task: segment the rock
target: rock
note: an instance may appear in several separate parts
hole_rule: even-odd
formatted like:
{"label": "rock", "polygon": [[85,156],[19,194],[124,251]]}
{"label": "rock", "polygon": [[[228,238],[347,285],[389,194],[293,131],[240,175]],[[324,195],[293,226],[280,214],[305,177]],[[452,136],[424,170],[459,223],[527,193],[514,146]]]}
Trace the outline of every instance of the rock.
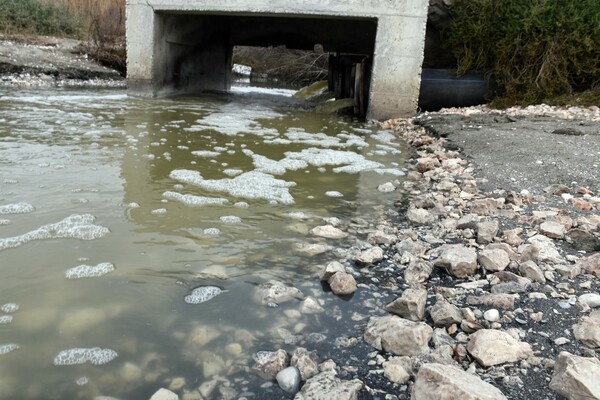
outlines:
{"label": "rock", "polygon": [[580,295],[578,299],[579,301],[580,302],[585,304],[592,308],[599,307],[600,307],[600,294],[594,293],[588,293],[586,294]]}
{"label": "rock", "polygon": [[150,400],[179,400],[179,398],[177,394],[167,389],[163,388],[161,388],[151,396]]}
{"label": "rock", "polygon": [[449,326],[453,324],[458,324],[463,320],[462,314],[459,308],[452,304],[442,299],[443,300],[438,300],[434,306],[432,306],[429,312],[436,326]]}
{"label": "rock", "polygon": [[365,341],[375,348],[398,355],[416,356],[429,351],[428,343],[431,338],[433,331],[431,327],[424,323],[418,323],[395,316],[388,316],[386,317],[372,317],[369,322],[365,331],[364,336]]}
{"label": "rock", "polygon": [[554,367],[553,377],[549,385],[552,390],[569,400],[579,400],[600,399],[600,382],[598,378],[600,375],[600,361],[594,357],[581,357],[563,351],[557,356]]}
{"label": "rock", "polygon": [[305,381],[317,374],[319,371],[318,361],[318,357],[317,353],[313,351],[309,352],[306,348],[298,347],[292,354],[290,365],[298,368],[302,381]]}
{"label": "rock", "polygon": [[387,311],[400,316],[406,319],[414,321],[421,321],[424,316],[426,300],[427,300],[427,290],[423,288],[408,288],[402,293],[401,297],[390,303],[385,308]]}
{"label": "rock", "polygon": [[259,376],[266,380],[273,380],[279,372],[288,366],[289,356],[285,350],[280,349],[275,352],[267,351],[261,351],[255,354],[254,359],[256,363],[252,368]]}
{"label": "rock", "polygon": [[333,262],[328,263],[321,271],[319,275],[320,280],[323,281],[327,281],[337,272],[345,272],[345,267],[340,262],[336,261],[331,261]]}
{"label": "rock", "polygon": [[199,326],[194,328],[187,339],[186,346],[187,349],[196,352],[200,351],[207,344],[221,335],[221,332],[215,328],[210,326]]}
{"label": "rock", "polygon": [[506,332],[489,329],[482,329],[471,335],[467,346],[468,353],[477,360],[479,364],[485,367],[511,362],[515,362],[533,355],[532,349],[528,343],[518,341]]}
{"label": "rock", "polygon": [[311,297],[307,297],[301,304],[300,308],[300,312],[304,314],[314,314],[321,313],[325,311],[324,309],[318,302],[315,298]]}
{"label": "rock", "polygon": [[433,271],[433,266],[431,263],[424,261],[419,261],[412,263],[405,269],[404,273],[404,277],[405,281],[409,284],[413,284],[425,282],[429,277]]}
{"label": "rock", "polygon": [[169,384],[168,390],[174,391],[178,391],[180,390],[186,385],[186,381],[184,377],[175,377],[177,378],[173,378]]}
{"label": "rock", "polygon": [[412,363],[410,358],[405,356],[406,357],[391,357],[389,361],[383,362],[384,376],[392,382],[401,384],[405,383],[409,380],[411,376],[409,371],[411,370],[410,366]]}
{"label": "rock", "polygon": [[482,305],[490,307],[499,308],[507,310],[514,310],[515,306],[515,301],[518,295],[510,294],[499,293],[497,294],[488,294],[480,296],[471,296],[467,297],[467,303],[470,305]]}
{"label": "rock", "polygon": [[472,202],[471,212],[477,215],[481,216],[485,216],[494,215],[498,213],[498,209],[503,208],[505,201],[504,199],[499,199],[487,198],[485,199],[478,199]]}
{"label": "rock", "polygon": [[142,378],[143,373],[141,368],[135,364],[130,362],[126,362],[121,368],[118,373],[121,378],[126,382],[130,384],[134,383],[138,383]]}
{"label": "rock", "polygon": [[358,400],[358,392],[365,386],[362,382],[356,379],[351,381],[346,380],[342,380],[336,377],[335,371],[325,371],[309,379],[302,388],[300,392],[295,395],[294,400]]}
{"label": "rock", "polygon": [[210,378],[214,377],[222,372],[226,368],[226,364],[222,357],[215,353],[211,352],[203,352],[201,355],[203,374],[204,378]]}
{"label": "rock", "polygon": [[578,260],[577,265],[583,270],[590,274],[592,274],[599,278],[600,278],[600,252],[591,256],[583,257]]}
{"label": "rock", "polygon": [[392,192],[396,190],[396,187],[391,182],[387,182],[378,186],[377,189],[379,192],[386,193]]}
{"label": "rock", "polygon": [[495,221],[487,221],[481,222],[477,224],[477,243],[482,244],[487,244],[492,243],[497,234],[499,229],[499,225],[498,221],[494,220]]}
{"label": "rock", "polygon": [[310,233],[316,236],[332,239],[341,239],[347,237],[348,235],[340,229],[330,225],[325,225],[321,226],[318,226],[312,229],[311,229]]}
{"label": "rock", "polygon": [[442,248],[442,252],[438,259],[434,261],[434,266],[444,268],[452,275],[458,277],[464,277],[473,274],[477,269],[477,253],[475,249],[466,247],[462,245],[444,245]]}
{"label": "rock", "polygon": [[554,195],[559,196],[562,194],[569,193],[571,192],[571,188],[565,185],[559,184],[553,184],[544,188],[544,192]]}
{"label": "rock", "polygon": [[438,165],[439,167],[439,162],[437,158],[433,158],[423,157],[424,158],[419,158],[417,159],[416,170],[421,173],[422,173],[435,169]]}
{"label": "rock", "polygon": [[543,235],[553,239],[560,239],[564,238],[566,231],[565,227],[563,224],[553,221],[545,221],[540,225],[539,230]]}
{"label": "rock", "polygon": [[530,279],[535,282],[543,283],[547,282],[542,271],[536,263],[532,261],[527,261],[520,264],[519,269],[520,273],[524,276]]}
{"label": "rock", "polygon": [[502,271],[510,264],[510,259],[507,254],[503,250],[497,249],[485,249],[480,251],[477,258],[479,263],[482,267],[488,271]]}
{"label": "rock", "polygon": [[377,231],[369,234],[367,240],[369,243],[377,245],[381,244],[385,244],[387,245],[396,243],[398,239],[396,235],[392,234],[389,234],[379,230]]}
{"label": "rock", "polygon": [[474,214],[466,214],[459,219],[457,223],[457,229],[463,230],[466,229],[470,229],[474,231],[478,230],[477,229],[477,225],[480,221],[481,219],[482,218]]}
{"label": "rock", "polygon": [[471,400],[506,400],[506,398],[500,390],[490,384],[483,381],[476,375],[467,372],[456,366],[432,363],[422,365],[416,377],[415,382],[413,387],[412,400],[450,399]]}
{"label": "rock", "polygon": [[328,282],[334,294],[339,295],[349,295],[353,293],[357,290],[357,284],[353,276],[345,272],[337,272],[330,278]]}
{"label": "rock", "polygon": [[294,248],[295,252],[301,255],[308,256],[315,256],[329,251],[333,248],[325,244],[317,243],[295,243]]}
{"label": "rock", "polygon": [[517,228],[510,230],[506,230],[502,232],[502,236],[505,238],[505,242],[510,245],[513,246],[517,246],[521,245],[524,241],[519,235],[523,232],[523,228]]}
{"label": "rock", "polygon": [[596,237],[590,232],[580,229],[572,229],[567,232],[566,236],[566,240],[570,243],[573,248],[578,251],[584,251],[590,253],[597,251],[600,251],[600,238]]}
{"label": "rock", "polygon": [[211,381],[206,381],[201,384],[198,389],[201,395],[205,398],[210,398],[212,395],[218,384],[218,380],[209,380]]}
{"label": "rock", "polygon": [[539,251],[538,260],[542,261],[555,263],[563,261],[563,257],[559,253],[551,238],[541,235],[536,235],[528,239],[529,243],[535,244],[539,247]]}
{"label": "rock", "polygon": [[295,366],[291,366],[284,369],[277,373],[276,378],[279,385],[282,389],[288,393],[292,394],[296,394],[299,388],[300,382],[300,372]]}
{"label": "rock", "polygon": [[576,339],[580,341],[586,345],[595,348],[600,347],[600,313],[595,312],[590,316],[585,316],[581,317],[579,323],[573,326],[573,333]]}
{"label": "rock", "polygon": [[260,284],[259,295],[262,304],[267,305],[276,305],[296,299],[299,300],[305,299],[302,293],[298,288],[287,286],[283,283],[275,280],[271,280],[261,285]]}
{"label": "rock", "polygon": [[359,263],[368,265],[377,263],[383,259],[384,253],[382,249],[377,246],[368,249],[362,252],[357,256],[355,260]]}
{"label": "rock", "polygon": [[407,238],[396,244],[396,250],[399,255],[404,255],[404,253],[408,253],[413,256],[418,257],[423,257],[427,250],[427,246],[415,240]]}
{"label": "rock", "polygon": [[430,212],[424,209],[420,208],[413,209],[407,210],[406,215],[407,219],[412,223],[416,225],[426,225],[434,220],[435,218]]}
{"label": "rock", "polygon": [[486,310],[483,315],[484,319],[490,322],[495,322],[499,321],[500,317],[500,314],[498,310],[496,309],[488,309],[490,310]]}
{"label": "rock", "polygon": [[196,390],[190,391],[184,389],[182,397],[182,400],[203,400],[203,398],[199,391]]}
{"label": "rock", "polygon": [[589,202],[585,200],[578,198],[571,198],[570,197],[569,202],[571,204],[577,209],[581,211],[590,211],[592,208],[592,204]]}

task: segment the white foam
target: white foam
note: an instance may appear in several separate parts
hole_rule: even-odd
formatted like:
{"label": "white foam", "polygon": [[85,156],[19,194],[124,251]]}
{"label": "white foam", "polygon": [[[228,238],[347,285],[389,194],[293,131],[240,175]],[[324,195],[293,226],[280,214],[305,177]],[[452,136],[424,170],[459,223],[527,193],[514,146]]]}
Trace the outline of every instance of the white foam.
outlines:
{"label": "white foam", "polygon": [[191,154],[198,157],[216,157],[222,154],[216,151],[201,150],[199,151],[192,151]]}
{"label": "white foam", "polygon": [[241,208],[248,208],[249,206],[250,205],[246,202],[236,202],[234,205],[234,207]]}
{"label": "white foam", "polygon": [[61,351],[54,359],[54,365],[58,366],[84,364],[88,362],[94,365],[103,365],[113,360],[118,356],[117,352],[111,349],[102,349],[97,347],[95,348],[75,348]]}
{"label": "white foam", "polygon": [[336,166],[337,165],[342,165],[345,167],[337,167],[333,172],[361,172],[361,171],[385,167],[380,163],[368,160],[363,156],[354,152],[328,149],[309,148],[298,152],[285,152],[287,158],[304,160],[309,164],[319,168],[328,165]]}
{"label": "white foam", "polygon": [[0,345],[0,355],[2,355],[7,354],[20,348],[21,347],[15,344],[7,344],[5,345]]}
{"label": "white foam", "polygon": [[14,303],[8,303],[3,305],[0,307],[0,311],[4,312],[5,313],[13,313],[19,310],[19,305]]}
{"label": "white foam", "polygon": [[223,205],[228,203],[228,200],[224,198],[217,198],[198,196],[188,194],[184,195],[176,192],[168,191],[163,193],[163,196],[165,199],[178,201],[188,206],[193,207],[199,207],[211,205]]}
{"label": "white foam", "polygon": [[299,219],[304,219],[309,217],[303,212],[289,212],[287,215],[292,218]]}
{"label": "white foam", "polygon": [[13,319],[13,317],[9,315],[4,315],[0,316],[0,325],[3,325],[11,323]]}
{"label": "white foam", "polygon": [[168,211],[164,208],[158,208],[160,209],[155,209],[151,211],[151,214],[154,215],[165,215],[167,212]]}
{"label": "white foam", "polygon": [[13,214],[21,214],[30,213],[35,211],[35,207],[29,203],[22,202],[0,206],[0,215]]}
{"label": "white foam", "polygon": [[207,228],[203,230],[203,234],[210,236],[217,236],[221,234],[221,231],[217,228]]}
{"label": "white foam", "polygon": [[257,171],[252,171],[244,173],[233,178],[226,178],[218,180],[205,180],[198,171],[186,170],[175,170],[170,173],[170,178],[186,183],[198,186],[206,190],[229,193],[231,196],[249,199],[263,199],[269,201],[277,201],[284,204],[293,204],[294,200],[289,192],[288,188],[296,185],[296,183],[277,179],[270,175]]}
{"label": "white foam", "polygon": [[225,174],[232,177],[242,174],[244,171],[240,169],[227,169],[223,170],[224,175]]}
{"label": "white foam", "polygon": [[308,167],[307,161],[297,159],[285,158],[279,161],[273,160],[261,155],[256,154],[252,154],[253,163],[256,168],[256,170],[262,172],[273,175],[279,175],[283,174],[288,170],[297,170],[302,169]]}
{"label": "white foam", "polygon": [[345,196],[341,193],[337,191],[327,191],[325,194],[326,196],[336,198],[342,197]]}
{"label": "white foam", "polygon": [[99,277],[107,274],[115,270],[114,264],[106,262],[105,263],[101,263],[95,266],[82,265],[68,269],[65,273],[66,279],[76,279],[92,277]]}
{"label": "white foam", "polygon": [[218,219],[220,219],[220,221],[226,224],[237,224],[242,222],[241,218],[236,216],[222,216]]}
{"label": "white foam", "polygon": [[5,219],[0,219],[0,226],[4,225],[8,225],[11,224],[11,220]]}
{"label": "white foam", "polygon": [[192,290],[192,291],[189,295],[185,296],[184,301],[189,304],[199,304],[208,301],[222,293],[224,291],[220,288],[215,286],[202,286]]}
{"label": "white foam", "polygon": [[405,174],[406,173],[398,169],[388,168],[384,168],[386,169],[375,169],[374,171],[379,174],[381,175],[385,174],[389,174],[397,176],[404,176]]}
{"label": "white foam", "polygon": [[370,146],[362,138],[356,135],[346,134],[339,134],[336,136],[332,136],[322,133],[309,133],[297,128],[290,128],[285,134],[286,139],[280,138],[276,138],[272,140],[266,140],[265,143],[272,144],[281,144],[286,145],[296,143],[311,146],[315,146],[327,148],[334,147],[346,148],[354,146],[361,148]]}
{"label": "white foam", "polygon": [[56,223],[45,225],[37,229],[19,236],[0,239],[0,251],[6,249],[18,247],[35,240],[39,240],[63,238],[87,240],[92,240],[104,237],[110,232],[108,228],[98,225],[93,224],[95,217],[89,214],[84,214],[80,215],[74,214]]}
{"label": "white foam", "polygon": [[83,376],[79,378],[74,382],[79,386],[83,386],[89,383],[89,379],[87,377]]}

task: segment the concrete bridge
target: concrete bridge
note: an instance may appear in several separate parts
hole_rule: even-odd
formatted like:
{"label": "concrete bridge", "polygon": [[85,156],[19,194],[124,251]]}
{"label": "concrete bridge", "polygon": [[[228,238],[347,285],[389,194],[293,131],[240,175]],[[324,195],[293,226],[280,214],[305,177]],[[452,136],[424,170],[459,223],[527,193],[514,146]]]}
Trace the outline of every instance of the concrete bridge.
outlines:
{"label": "concrete bridge", "polygon": [[158,96],[197,93],[206,90],[226,90],[230,88],[232,50],[234,45],[265,46],[283,45],[295,49],[312,49],[319,43],[326,51],[335,54],[330,65],[330,86],[340,93],[350,92],[364,97],[367,117],[377,119],[406,116],[416,112],[419,93],[427,17],[428,0],[127,0],[128,88],[133,95]]}

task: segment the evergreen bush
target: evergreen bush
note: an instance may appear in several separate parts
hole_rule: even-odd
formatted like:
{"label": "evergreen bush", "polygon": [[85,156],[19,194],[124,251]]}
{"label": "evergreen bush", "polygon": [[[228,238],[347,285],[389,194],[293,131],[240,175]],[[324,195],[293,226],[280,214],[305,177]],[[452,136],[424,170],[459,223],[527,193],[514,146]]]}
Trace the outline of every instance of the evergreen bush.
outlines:
{"label": "evergreen bush", "polygon": [[447,45],[457,59],[459,74],[474,69],[491,71],[500,89],[500,97],[495,101],[496,105],[520,104],[524,105],[544,102],[550,104],[572,102],[600,105],[600,0],[455,0],[451,10],[452,19],[447,38]]}

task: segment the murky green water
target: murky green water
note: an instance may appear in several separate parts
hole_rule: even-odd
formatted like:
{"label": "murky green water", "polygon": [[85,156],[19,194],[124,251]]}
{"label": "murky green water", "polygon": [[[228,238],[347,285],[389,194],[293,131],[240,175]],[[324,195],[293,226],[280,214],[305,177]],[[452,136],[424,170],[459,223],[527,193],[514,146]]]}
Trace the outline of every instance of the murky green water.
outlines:
{"label": "murky green water", "polygon": [[[343,247],[352,241],[319,239],[305,232],[327,217],[339,217],[344,227],[353,217],[372,218],[374,205],[392,203],[398,196],[376,192],[379,184],[401,178],[392,174],[405,162],[401,146],[368,126],[305,111],[282,100],[263,95],[218,96],[200,99],[143,100],[130,98],[120,91],[12,90],[0,90],[0,305],[17,303],[18,311],[0,312],[0,350],[0,395],[0,399],[87,399],[102,395],[125,399],[146,399],[159,388],[173,384],[179,394],[212,380],[235,389],[240,396],[260,399],[260,378],[248,372],[255,351],[276,349],[281,328],[300,334],[321,333],[335,328],[322,324],[331,307],[351,309],[353,300],[343,301],[324,291],[315,276],[320,264],[337,259],[333,253],[310,257],[296,250],[303,243],[323,243]],[[299,301],[287,302],[274,309],[257,300],[258,286],[272,278],[297,287],[324,304],[326,314],[301,314]],[[89,361],[83,364],[55,365],[55,357],[63,350],[98,347],[118,356],[110,361],[95,359],[103,352],[88,351]],[[102,276],[67,279],[66,270],[83,265],[96,266],[110,262],[115,270]],[[188,304],[183,300],[195,287],[211,285],[225,291],[202,304]],[[202,205],[202,197],[219,198],[223,205]],[[70,361],[86,361],[75,354]],[[171,380],[184,377],[184,385]]]}

